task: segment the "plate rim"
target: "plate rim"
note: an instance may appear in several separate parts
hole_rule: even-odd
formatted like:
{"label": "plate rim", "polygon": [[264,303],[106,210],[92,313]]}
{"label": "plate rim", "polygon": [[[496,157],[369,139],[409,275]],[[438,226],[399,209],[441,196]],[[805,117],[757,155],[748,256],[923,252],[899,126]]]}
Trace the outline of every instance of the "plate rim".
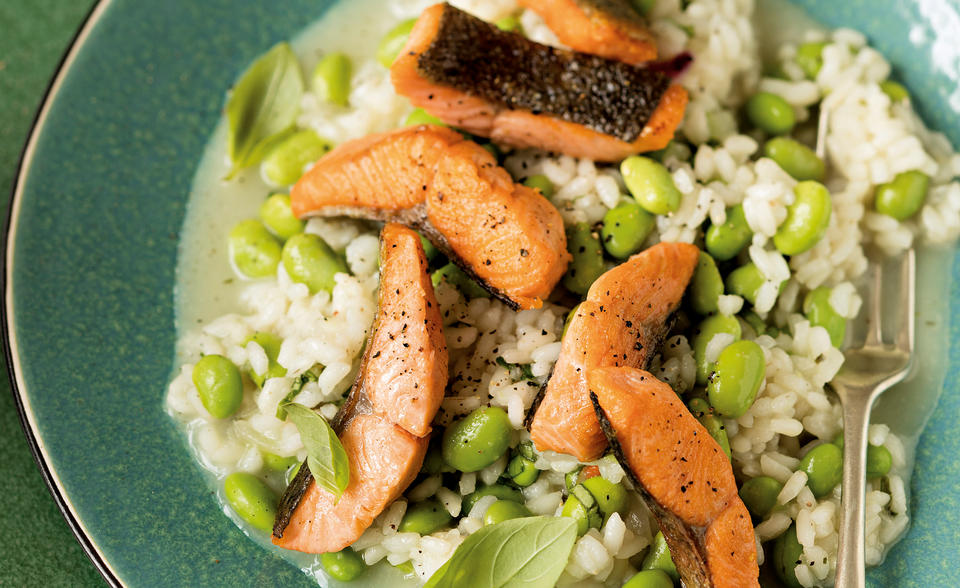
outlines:
{"label": "plate rim", "polygon": [[53,75],[44,92],[19,157],[7,207],[3,231],[3,254],[0,258],[0,286],[4,294],[3,308],[0,317],[3,351],[6,361],[6,370],[19,422],[31,452],[49,492],[77,541],[98,572],[111,587],[120,588],[126,586],[78,515],[49,459],[46,449],[38,433],[28,397],[23,392],[26,388],[22,373],[18,344],[14,335],[14,317],[13,276],[15,239],[21,201],[39,138],[43,133],[48,115],[63,83],[75,60],[98,22],[114,0],[97,0],[87,13],[61,57]]}

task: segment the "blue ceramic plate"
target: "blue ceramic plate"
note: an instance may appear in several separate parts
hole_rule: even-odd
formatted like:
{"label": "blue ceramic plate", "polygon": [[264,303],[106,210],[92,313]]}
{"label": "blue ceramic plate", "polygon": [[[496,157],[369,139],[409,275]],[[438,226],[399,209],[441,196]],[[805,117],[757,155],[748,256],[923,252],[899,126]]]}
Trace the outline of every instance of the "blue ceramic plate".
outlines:
{"label": "blue ceramic plate", "polygon": [[[104,0],[92,13],[53,84],[27,148],[11,207],[5,262],[6,330],[11,374],[31,442],[54,495],[88,553],[112,584],[133,586],[184,585],[313,585],[301,572],[244,536],[223,513],[162,405],[175,343],[173,293],[178,236],[193,175],[207,140],[219,116],[226,88],[253,58],[322,15],[330,0],[273,0],[265,2],[171,0],[145,3],[132,0]],[[893,62],[929,123],[943,130],[959,145],[960,7],[950,0],[926,0],[910,3],[893,0],[801,0],[802,4],[827,25],[857,27]],[[921,443],[913,488],[913,528],[871,578],[876,585],[955,585],[960,499],[958,492],[960,441],[960,394],[950,385]],[[953,345],[947,382],[955,382],[960,374],[960,356]],[[952,313],[960,310],[960,294],[954,286],[949,296]],[[950,340],[960,338],[955,324]]]}

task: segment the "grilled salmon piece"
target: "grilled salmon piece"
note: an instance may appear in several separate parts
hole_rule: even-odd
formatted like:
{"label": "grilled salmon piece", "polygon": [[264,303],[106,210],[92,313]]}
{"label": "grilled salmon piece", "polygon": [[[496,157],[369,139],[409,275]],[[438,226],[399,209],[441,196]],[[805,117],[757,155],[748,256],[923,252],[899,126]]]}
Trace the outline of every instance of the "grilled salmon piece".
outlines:
{"label": "grilled salmon piece", "polygon": [[593,369],[587,376],[592,404],[614,451],[640,495],[657,519],[684,585],[703,587],[739,587],[759,586],[756,548],[750,517],[738,495],[731,464],[718,444],[682,403],[670,386],[644,371],[626,367]]}
{"label": "grilled salmon piece", "polygon": [[688,97],[686,91],[663,73],[588,54],[562,50],[538,44],[514,33],[509,33],[445,4],[437,4],[423,11],[403,50],[391,67],[391,78],[397,92],[410,98],[411,102],[447,123],[514,147],[534,147],[602,161],[617,161],[629,155],[665,147],[682,121]]}
{"label": "grilled salmon piece", "polygon": [[560,280],[570,260],[562,219],[555,207],[534,191],[514,181],[485,149],[440,125],[405,128],[344,143],[320,159],[291,190],[291,207],[296,215],[350,216],[399,222],[418,229],[436,246],[491,292],[515,308],[538,308]]}
{"label": "grilled salmon piece", "polygon": [[655,41],[644,20],[627,0],[519,0],[519,4],[539,14],[561,42],[575,50],[617,60],[634,65],[657,59],[657,49]]}
{"label": "grilled salmon piece", "polygon": [[381,233],[379,306],[372,333],[369,337],[358,377],[333,423],[350,462],[350,482],[339,500],[316,484],[306,462],[281,497],[272,542],[284,548],[312,553],[337,551],[353,543],[385,508],[400,496],[419,473],[427,449],[431,423],[443,398],[447,380],[448,358],[440,313],[427,270],[427,262],[418,234],[400,225],[387,224]]}
{"label": "grilled salmon piece", "polygon": [[645,368],[669,329],[669,318],[678,307],[699,258],[699,248],[686,243],[659,243],[606,272],[594,282],[570,323],[563,341],[560,355],[533,416],[530,428],[531,437],[539,451],[550,450],[572,455],[584,462],[601,457],[608,444],[587,394],[587,374],[596,367],[617,366]]}

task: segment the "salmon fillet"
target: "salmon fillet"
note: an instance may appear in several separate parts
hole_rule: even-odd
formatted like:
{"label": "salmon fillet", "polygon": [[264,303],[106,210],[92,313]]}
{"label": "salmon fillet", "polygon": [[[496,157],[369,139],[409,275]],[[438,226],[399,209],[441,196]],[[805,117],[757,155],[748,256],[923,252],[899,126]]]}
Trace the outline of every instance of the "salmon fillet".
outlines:
{"label": "salmon fillet", "polygon": [[672,85],[665,74],[592,55],[562,50],[534,43],[517,34],[508,33],[443,3],[424,10],[403,49],[391,68],[391,78],[397,92],[410,98],[412,103],[449,124],[513,147],[533,147],[601,161],[617,161],[631,154],[665,148],[683,118],[688,96],[683,87]]}
{"label": "salmon fillet", "polygon": [[686,243],[659,243],[606,272],[594,282],[570,323],[563,339],[560,355],[533,416],[530,428],[531,437],[539,451],[550,450],[573,455],[583,462],[600,458],[608,444],[587,394],[587,374],[594,368],[612,366],[645,367],[668,331],[668,319],[678,307],[699,258],[699,248]]}
{"label": "salmon fillet", "polygon": [[560,41],[574,50],[589,53],[635,65],[656,59],[657,49],[655,41],[639,13],[625,0],[519,0],[519,4],[534,11],[543,18],[547,25],[557,36]]}
{"label": "salmon fillet", "polygon": [[400,496],[418,474],[427,450],[431,423],[443,399],[448,373],[448,357],[439,309],[427,271],[427,260],[417,233],[398,224],[386,224],[381,233],[380,267],[381,271],[377,316],[364,353],[358,378],[333,423],[350,461],[350,482],[338,502],[328,490],[319,488],[305,462],[286,490],[279,505],[272,541],[283,548],[313,553],[338,551],[353,543],[385,508]]}
{"label": "salmon fillet", "polygon": [[622,367],[593,369],[587,376],[592,404],[614,451],[640,495],[657,519],[684,585],[703,587],[739,587],[759,586],[759,574],[753,529],[749,515],[738,495],[731,464],[718,444],[682,403],[670,386],[645,371]]}
{"label": "salmon fillet", "polygon": [[514,308],[539,308],[565,272],[570,259],[561,216],[552,204],[530,188],[515,183],[489,152],[446,127],[424,126],[405,128],[344,143],[320,159],[291,190],[291,207],[298,217],[313,215],[338,216],[342,215],[399,222],[420,230],[432,243],[492,293]]}

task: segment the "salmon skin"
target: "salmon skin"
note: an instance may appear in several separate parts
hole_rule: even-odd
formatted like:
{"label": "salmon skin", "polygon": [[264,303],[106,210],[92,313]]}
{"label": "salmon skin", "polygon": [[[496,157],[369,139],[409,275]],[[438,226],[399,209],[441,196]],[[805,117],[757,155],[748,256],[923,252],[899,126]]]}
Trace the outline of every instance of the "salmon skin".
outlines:
{"label": "salmon skin", "polygon": [[519,0],[519,4],[534,11],[543,18],[547,25],[557,36],[560,41],[575,50],[596,55],[634,65],[657,59],[657,46],[641,15],[631,6],[629,0]]}
{"label": "salmon skin", "polygon": [[603,430],[614,452],[637,491],[658,521],[684,585],[690,587],[743,588],[760,585],[754,532],[749,513],[738,495],[731,464],[718,444],[682,403],[670,386],[643,370],[621,367],[594,369],[588,375],[590,400]]}
{"label": "salmon skin", "polygon": [[663,73],[588,54],[562,50],[535,43],[518,34],[509,33],[446,4],[437,4],[423,11],[402,52],[391,67],[391,78],[397,92],[410,98],[411,102],[447,123],[503,144],[521,148],[534,147],[602,161],[617,161],[631,154],[664,148],[682,120],[688,96],[685,90]]}
{"label": "salmon skin", "polygon": [[671,316],[677,309],[699,258],[699,248],[685,243],[659,243],[606,272],[594,282],[570,323],[562,342],[561,352],[546,386],[529,413],[533,415],[529,425],[531,437],[539,451],[550,450],[573,455],[581,461],[590,461],[601,457],[607,446],[607,441],[596,418],[587,393],[587,375],[593,368],[611,366],[645,368],[669,330]]}
{"label": "salmon skin", "polygon": [[321,158],[297,183],[291,191],[291,208],[299,218],[311,215],[346,216],[398,222],[416,228],[483,287],[515,309],[539,308],[563,275],[570,260],[562,219],[555,207],[535,190],[514,182],[488,151],[452,130],[441,126],[410,127],[346,142]]}
{"label": "salmon skin", "polygon": [[284,548],[313,553],[338,551],[353,543],[385,508],[400,496],[419,473],[427,449],[431,423],[443,399],[448,373],[448,357],[439,309],[427,271],[427,262],[419,237],[414,231],[395,224],[387,224],[381,232],[381,276],[378,313],[362,359],[359,376],[332,424],[344,447],[350,463],[350,482],[339,500],[316,484],[305,461],[281,498],[273,531],[272,543]]}

